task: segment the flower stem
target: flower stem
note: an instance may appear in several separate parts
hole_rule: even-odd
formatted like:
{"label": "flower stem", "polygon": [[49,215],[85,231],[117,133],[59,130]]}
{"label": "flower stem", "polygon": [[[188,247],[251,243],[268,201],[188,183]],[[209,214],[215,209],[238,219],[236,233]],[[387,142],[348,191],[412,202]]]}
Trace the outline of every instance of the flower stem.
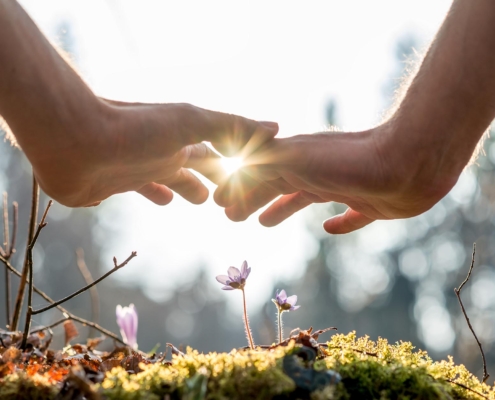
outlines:
{"label": "flower stem", "polygon": [[281,343],[283,339],[283,332],[282,317],[282,310],[281,312],[279,308],[278,313],[278,327],[279,343]]}
{"label": "flower stem", "polygon": [[247,334],[248,343],[251,349],[254,349],[254,343],[252,337],[251,331],[249,325],[249,321],[247,311],[245,293],[244,289],[242,289],[243,299],[243,311],[244,309],[243,317],[245,325],[246,334]]}

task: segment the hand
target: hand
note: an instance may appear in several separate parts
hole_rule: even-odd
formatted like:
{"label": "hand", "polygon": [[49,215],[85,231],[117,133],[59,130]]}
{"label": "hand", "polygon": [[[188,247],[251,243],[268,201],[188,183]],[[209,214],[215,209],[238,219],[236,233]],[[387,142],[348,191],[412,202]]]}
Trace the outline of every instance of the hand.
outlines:
{"label": "hand", "polygon": [[[202,142],[209,141],[226,155],[232,155],[242,149],[255,148],[277,134],[278,126],[274,123],[263,123],[232,115],[206,110],[186,104],[127,104],[100,99],[98,111],[79,124],[52,121],[50,135],[58,139],[49,141],[31,140],[21,144],[33,167],[35,175],[42,189],[50,196],[64,205],[75,207],[94,205],[114,194],[130,191],[136,191],[159,205],[166,205],[173,199],[173,190],[195,205],[204,202],[208,196],[208,189],[187,168],[196,170],[214,182],[218,182],[225,177],[219,162],[220,157]],[[41,137],[45,136],[37,131],[44,126],[30,127]]]}
{"label": "hand", "polygon": [[217,189],[214,196],[217,203],[225,207],[227,216],[233,221],[241,221],[277,197],[283,194],[260,215],[259,220],[265,226],[275,226],[309,204],[334,201],[347,204],[350,208],[343,214],[335,216],[325,221],[324,228],[327,232],[335,234],[347,233],[363,227],[378,219],[390,219],[411,217],[426,211],[445,195],[455,183],[457,177],[438,176],[434,173],[423,173],[424,165],[409,165],[400,163],[400,157],[391,156],[392,152],[401,152],[389,145],[387,139],[393,135],[388,132],[390,126],[382,126],[369,131],[353,133],[338,133],[332,132],[298,136],[272,140],[246,160],[246,166]]}
{"label": "hand", "polygon": [[50,44],[18,3],[14,1],[0,0],[0,112],[31,163],[36,177],[42,189],[54,199],[65,205],[74,207],[94,205],[114,194],[135,190],[157,204],[167,204],[173,199],[172,189],[194,204],[206,201],[208,190],[187,168],[195,169],[215,182],[222,178],[219,157],[202,142],[210,141],[224,154],[234,153],[242,149],[247,152],[254,150],[263,142],[274,137],[279,127],[273,123],[261,123],[235,116],[201,109],[187,104],[133,104],[114,102],[98,98]]}

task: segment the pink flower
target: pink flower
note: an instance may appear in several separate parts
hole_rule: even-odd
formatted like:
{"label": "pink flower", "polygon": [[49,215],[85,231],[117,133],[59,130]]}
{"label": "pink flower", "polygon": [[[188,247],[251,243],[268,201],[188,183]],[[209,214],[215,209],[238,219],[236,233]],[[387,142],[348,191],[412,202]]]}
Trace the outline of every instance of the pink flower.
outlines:
{"label": "pink flower", "polygon": [[248,266],[246,261],[244,261],[241,266],[241,270],[235,267],[229,267],[228,271],[228,275],[219,275],[215,278],[218,282],[224,285],[221,289],[226,290],[243,289],[245,285],[247,279],[252,269]]}
{"label": "pink flower", "polygon": [[271,300],[274,302],[281,312],[286,311],[291,311],[296,310],[301,307],[295,305],[297,301],[297,296],[295,295],[288,297],[285,291],[286,290],[281,290],[280,293],[276,293],[276,299]]}
{"label": "pink flower", "polygon": [[123,340],[125,343],[135,350],[137,350],[138,346],[137,342],[137,338],[138,316],[134,304],[130,304],[129,307],[122,307],[121,305],[117,305],[116,310],[117,323],[118,323]]}

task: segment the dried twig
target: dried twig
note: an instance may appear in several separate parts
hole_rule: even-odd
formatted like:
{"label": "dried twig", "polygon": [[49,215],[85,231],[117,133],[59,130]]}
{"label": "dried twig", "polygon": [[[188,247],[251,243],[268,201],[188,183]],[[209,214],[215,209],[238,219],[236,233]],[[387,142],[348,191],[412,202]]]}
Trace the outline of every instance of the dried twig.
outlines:
{"label": "dried twig", "polygon": [[489,398],[483,394],[473,389],[472,389],[465,385],[461,383],[459,383],[449,379],[446,379],[445,381],[456,385],[477,395],[482,397],[483,398],[488,400]]}
{"label": "dried twig", "polygon": [[[0,254],[7,257],[9,253],[9,228],[8,205],[8,201],[7,194],[8,193],[4,192],[3,197],[3,213],[4,235],[4,244],[5,250],[0,245]],[[5,268],[5,283],[6,305],[6,313],[7,327],[10,323],[10,314],[11,304],[10,305],[11,298],[10,291],[11,287],[10,280],[10,274],[7,268]]]}
{"label": "dried twig", "polygon": [[[126,346],[126,344],[119,336],[104,328],[99,325],[87,320],[77,316],[73,314],[63,307],[59,305],[55,307],[64,314],[63,315],[68,319],[71,319],[80,323],[85,326],[88,326],[93,328],[116,341]],[[21,277],[21,272],[17,271],[5,258],[0,255],[0,261],[4,263],[10,271],[16,275],[16,276]],[[33,285],[33,291],[37,293],[41,297],[45,300],[50,303],[55,303],[55,300],[51,299],[48,295]],[[59,322],[60,323],[65,322],[65,318],[63,321]],[[40,331],[38,328],[36,331]]]}
{"label": "dried twig", "polygon": [[[79,270],[85,281],[87,285],[90,285],[93,280],[91,273],[85,262],[83,248],[76,249],[77,265]],[[99,298],[98,291],[96,286],[92,286],[89,290],[90,292],[92,313],[91,320],[96,323],[99,323]],[[92,327],[89,333],[89,337],[93,336],[93,330]]]}
{"label": "dried twig", "polygon": [[61,324],[70,319],[68,316],[65,317],[49,325],[38,328],[30,331],[29,333],[32,334],[47,330],[49,331],[53,328]]}
{"label": "dried twig", "polygon": [[[4,191],[3,198],[3,216],[4,238],[4,250],[0,245],[0,253],[5,259],[10,260],[15,251],[15,246],[17,233],[18,215],[18,206],[16,202],[13,203],[13,229],[12,238],[10,238],[9,231],[8,195]],[[6,313],[7,327],[9,327],[10,322],[11,300],[11,290],[10,273],[7,267],[5,270],[5,284],[6,306]]]}
{"label": "dried twig", "polygon": [[25,323],[25,327],[24,331],[23,338],[21,345],[21,349],[25,349],[26,347],[28,337],[31,324],[31,320],[33,313],[32,305],[33,283],[33,249],[40,234],[42,229],[48,224],[45,222],[49,209],[53,203],[50,199],[40,222],[37,228],[34,236],[28,247],[27,255],[28,265],[29,278],[28,293],[28,305]]}
{"label": "dried twig", "polygon": [[468,281],[472,273],[474,267],[476,247],[475,242],[473,245],[473,250],[471,264],[468,273],[467,277],[465,279],[458,288],[454,288],[454,291],[457,297],[468,326],[472,333],[477,343],[481,353],[483,364],[483,376],[482,381],[484,384],[489,377],[487,370],[485,355],[481,344],[471,324],[466,312],[462,301],[460,295],[461,290]]}
{"label": "dried twig", "polygon": [[42,308],[37,310],[32,310],[32,315],[36,315],[46,311],[59,305],[73,298],[89,289],[113,273],[125,266],[132,259],[137,256],[137,253],[133,251],[129,257],[122,263],[117,265],[117,261],[114,256],[114,268],[103,275],[95,281],[66,297],[53,303]]}
{"label": "dried twig", "polygon": [[6,192],[4,192],[3,195],[3,218],[4,238],[4,242],[3,244],[5,249],[1,249],[4,255],[8,255],[9,253],[9,225],[8,204],[8,196]]}
{"label": "dried twig", "polygon": [[[22,308],[24,295],[24,291],[28,276],[28,262],[27,257],[28,249],[27,249],[18,290],[14,308],[14,311],[12,321],[9,328],[14,331],[17,330]],[[39,195],[39,186],[33,173],[32,193],[31,212],[30,217],[28,238],[27,243],[28,248],[33,239],[35,234],[36,224],[38,211]]]}
{"label": "dried twig", "polygon": [[9,254],[8,252],[7,257],[9,260],[16,251],[16,242],[18,226],[18,203],[14,201],[12,204],[13,214],[13,227],[11,240],[9,248]]}

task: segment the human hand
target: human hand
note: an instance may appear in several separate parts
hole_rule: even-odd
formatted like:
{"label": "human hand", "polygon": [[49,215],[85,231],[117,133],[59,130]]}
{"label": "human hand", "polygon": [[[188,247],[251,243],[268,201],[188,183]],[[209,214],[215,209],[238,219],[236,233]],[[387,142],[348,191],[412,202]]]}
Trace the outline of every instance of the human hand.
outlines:
{"label": "human hand", "polygon": [[[216,183],[225,177],[217,155],[202,141],[209,141],[225,155],[232,155],[242,149],[255,149],[262,143],[276,135],[279,127],[274,123],[253,121],[242,117],[206,110],[187,104],[133,104],[116,102],[100,99],[98,112],[81,124],[52,122],[50,135],[57,140],[49,141],[31,140],[20,144],[33,166],[35,175],[42,189],[50,196],[64,205],[75,207],[95,205],[114,194],[130,191],[136,191],[160,206],[167,204],[173,199],[173,190],[192,203],[199,204],[208,198],[208,188],[188,169],[194,169]],[[44,129],[40,126],[31,129]]]}
{"label": "human hand", "polygon": [[257,122],[240,117],[206,110],[186,104],[134,104],[117,102],[98,98],[74,70],[52,46],[17,2],[0,0],[0,97],[0,112],[32,165],[37,182],[47,194],[64,205],[75,207],[94,205],[114,194],[135,190],[157,204],[168,204],[172,199],[174,190],[192,203],[200,203],[206,200],[209,191],[187,168],[194,169],[214,181],[222,179],[219,157],[202,142],[209,141],[227,156],[242,149],[247,152],[254,150],[265,141],[274,137],[278,130],[277,124]]}
{"label": "human hand", "polygon": [[231,220],[241,221],[274,199],[283,194],[259,216],[260,223],[265,226],[274,226],[310,204],[333,201],[347,204],[349,207],[345,213],[333,217],[324,222],[324,228],[327,232],[335,234],[347,233],[361,228],[378,219],[391,219],[412,217],[429,209],[448,192],[455,183],[457,176],[439,176],[434,173],[435,165],[431,164],[431,170],[425,170],[418,156],[417,166],[396,156],[401,151],[389,145],[387,138],[391,137],[388,126],[382,126],[365,132],[347,133],[331,132],[297,136],[272,140],[245,160],[246,166],[217,189],[214,196],[216,202],[226,208],[226,214]]}

